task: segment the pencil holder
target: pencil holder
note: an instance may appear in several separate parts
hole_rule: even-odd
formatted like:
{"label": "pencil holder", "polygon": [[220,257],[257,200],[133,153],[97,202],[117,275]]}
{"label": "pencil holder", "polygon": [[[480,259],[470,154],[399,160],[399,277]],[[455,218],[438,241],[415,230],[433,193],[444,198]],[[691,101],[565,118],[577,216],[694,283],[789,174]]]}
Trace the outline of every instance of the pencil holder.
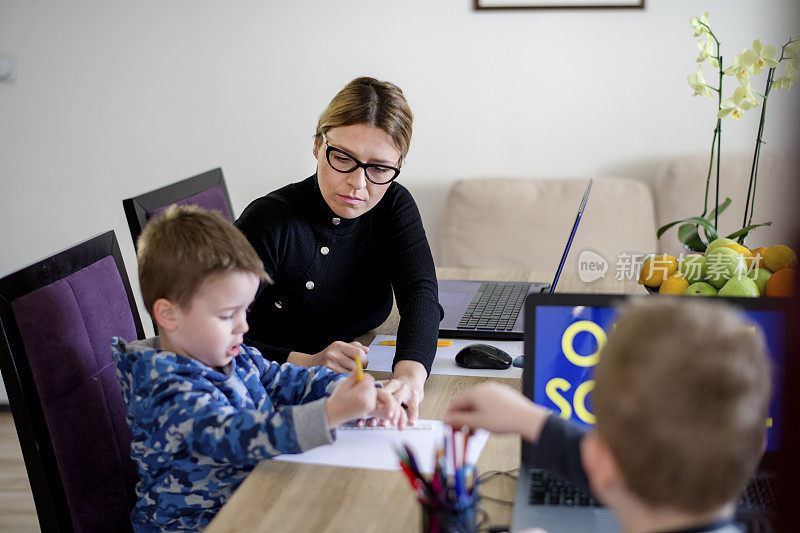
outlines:
{"label": "pencil holder", "polygon": [[467,503],[450,507],[444,507],[434,508],[423,503],[422,506],[422,533],[477,533],[478,498],[471,498]]}

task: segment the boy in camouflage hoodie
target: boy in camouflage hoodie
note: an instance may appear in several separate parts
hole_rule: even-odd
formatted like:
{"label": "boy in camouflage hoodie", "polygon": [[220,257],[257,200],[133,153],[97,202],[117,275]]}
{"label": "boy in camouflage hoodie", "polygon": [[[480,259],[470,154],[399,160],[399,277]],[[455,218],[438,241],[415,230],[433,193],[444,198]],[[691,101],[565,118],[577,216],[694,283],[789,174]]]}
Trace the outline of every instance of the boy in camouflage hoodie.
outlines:
{"label": "boy in camouflage hoodie", "polygon": [[139,280],[145,304],[161,336],[131,343],[119,338],[112,339],[112,351],[127,408],[127,421],[133,433],[131,452],[139,470],[138,501],[131,515],[135,531],[194,530],[204,528],[259,461],[284,453],[297,453],[334,441],[336,425],[367,414],[387,419],[391,424],[405,425],[405,413],[393,397],[374,386],[374,380],[366,373],[361,381],[320,367],[309,368],[266,361],[258,351],[241,343],[247,329],[246,313],[261,281],[270,281],[255,251],[238,229],[214,213],[194,207],[171,208],[148,223],[138,241]]}

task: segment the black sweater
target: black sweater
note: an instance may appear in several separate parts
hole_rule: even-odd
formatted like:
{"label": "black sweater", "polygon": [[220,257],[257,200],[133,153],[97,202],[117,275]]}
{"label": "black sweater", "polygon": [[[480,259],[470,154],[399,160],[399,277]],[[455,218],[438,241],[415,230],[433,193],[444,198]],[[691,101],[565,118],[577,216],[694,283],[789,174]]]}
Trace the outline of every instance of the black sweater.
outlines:
{"label": "black sweater", "polygon": [[392,309],[392,289],[396,297],[400,318],[395,364],[399,360],[418,360],[429,372],[435,355],[438,325],[444,314],[439,304],[435,268],[418,209],[410,193],[400,183],[392,182],[380,202],[365,214],[353,219],[339,218],[324,202],[315,175],[300,182],[286,186],[252,202],[235,223],[253,245],[275,283],[262,288],[251,307],[248,319],[250,328],[244,343],[255,345],[269,359],[284,362],[291,350],[315,354],[336,340],[350,341],[383,323]]}

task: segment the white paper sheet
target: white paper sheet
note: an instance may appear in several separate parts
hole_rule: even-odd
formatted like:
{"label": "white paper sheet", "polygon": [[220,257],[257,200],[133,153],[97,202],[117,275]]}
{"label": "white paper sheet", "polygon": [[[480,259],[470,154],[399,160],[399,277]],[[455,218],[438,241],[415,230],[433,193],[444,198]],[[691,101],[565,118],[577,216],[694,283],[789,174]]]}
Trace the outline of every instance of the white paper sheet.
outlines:
{"label": "white paper sheet", "polygon": [[[290,462],[307,463],[356,468],[391,470],[400,470],[399,461],[395,451],[402,444],[408,444],[413,451],[421,471],[428,474],[432,473],[436,447],[442,443],[444,424],[438,420],[418,420],[419,427],[415,429],[411,428],[402,431],[392,428],[364,428],[340,427],[337,431],[337,439],[335,443],[315,448],[301,454],[276,456],[274,460]],[[468,462],[476,463],[490,433],[479,429],[469,441],[467,453]]]}
{"label": "white paper sheet", "polygon": [[[523,369],[513,366],[503,370],[489,369],[469,369],[458,366],[455,362],[455,355],[463,348],[469,345],[479,343],[495,346],[503,350],[513,358],[523,354],[523,341],[506,341],[463,339],[440,339],[453,341],[452,345],[448,347],[441,347],[437,349],[431,372],[437,374],[462,375],[486,377],[498,377],[521,378]],[[391,371],[392,363],[395,353],[395,346],[380,345],[380,341],[396,341],[396,336],[378,335],[369,346],[370,350],[367,356],[369,361],[368,370]]]}

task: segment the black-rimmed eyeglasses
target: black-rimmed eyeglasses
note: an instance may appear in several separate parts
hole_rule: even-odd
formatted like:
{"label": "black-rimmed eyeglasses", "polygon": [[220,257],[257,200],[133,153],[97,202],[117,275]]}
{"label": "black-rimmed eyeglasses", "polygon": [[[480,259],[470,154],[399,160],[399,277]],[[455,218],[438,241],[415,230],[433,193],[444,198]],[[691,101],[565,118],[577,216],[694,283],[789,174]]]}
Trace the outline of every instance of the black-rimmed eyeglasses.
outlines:
{"label": "black-rimmed eyeglasses", "polygon": [[342,173],[349,173],[354,171],[359,168],[363,168],[367,179],[374,184],[381,185],[387,184],[394,180],[400,174],[400,169],[392,166],[367,163],[363,163],[353,156],[342,150],[329,145],[324,134],[322,138],[326,146],[326,158],[330,166],[335,170]]}

